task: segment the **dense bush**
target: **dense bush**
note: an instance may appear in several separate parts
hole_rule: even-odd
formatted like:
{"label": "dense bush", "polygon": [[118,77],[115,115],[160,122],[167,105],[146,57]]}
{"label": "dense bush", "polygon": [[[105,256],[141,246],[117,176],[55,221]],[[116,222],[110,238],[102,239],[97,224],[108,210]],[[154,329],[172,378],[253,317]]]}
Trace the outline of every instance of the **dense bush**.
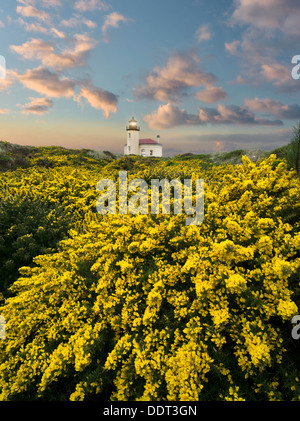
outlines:
{"label": "dense bush", "polygon": [[[74,184],[68,197],[72,209],[90,209],[89,217],[78,219],[77,228],[70,231],[70,238],[62,241],[57,252],[35,258],[36,268],[20,268],[21,276],[11,287],[14,296],[7,298],[0,311],[6,319],[7,339],[0,341],[0,399],[5,400],[87,400],[96,399],[131,400],[300,400],[298,344],[291,337],[291,318],[299,312],[300,243],[299,202],[299,182],[294,173],[287,171],[283,162],[276,162],[275,155],[256,164],[243,157],[243,165],[204,168],[198,161],[179,162],[169,166],[159,161],[149,169],[139,160],[130,160],[130,176],[148,179],[150,173],[172,178],[178,173],[181,177],[190,175],[205,180],[205,219],[200,226],[185,226],[186,215],[93,215],[95,186],[93,181],[76,202],[71,194],[82,191],[82,180],[69,174]],[[113,174],[119,169],[107,166],[101,175]],[[54,190],[52,199],[58,201],[63,198]]]}
{"label": "dense bush", "polygon": [[52,169],[34,167],[26,169],[20,169],[0,174],[1,191],[0,192],[0,291],[6,295],[8,286],[18,278],[18,269],[23,265],[33,266],[33,257],[55,251],[59,241],[67,236],[68,230],[74,226],[94,208],[97,195],[95,188],[99,175],[99,170],[92,171],[84,167],[84,171],[66,166]]}
{"label": "dense bush", "polygon": [[296,171],[300,180],[300,122],[298,125],[293,128],[293,136],[291,141],[289,145],[288,145],[286,157],[289,168],[294,168]]}
{"label": "dense bush", "polygon": [[43,200],[39,197],[22,196],[9,197],[0,201],[0,265],[1,269],[0,276],[0,291],[5,292],[10,284],[18,278],[18,269],[22,266],[30,266],[35,256],[51,252],[65,236],[71,226],[71,216],[61,205],[51,203],[47,200]]}

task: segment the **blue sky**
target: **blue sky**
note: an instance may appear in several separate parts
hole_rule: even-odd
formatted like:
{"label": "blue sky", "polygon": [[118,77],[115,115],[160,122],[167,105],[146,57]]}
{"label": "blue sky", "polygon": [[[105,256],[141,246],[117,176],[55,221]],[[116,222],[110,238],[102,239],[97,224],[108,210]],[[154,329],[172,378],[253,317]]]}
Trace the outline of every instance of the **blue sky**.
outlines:
{"label": "blue sky", "polygon": [[122,152],[126,137],[125,126],[133,115],[140,122],[142,138],[161,136],[165,155],[171,155],[187,152],[202,153],[248,148],[272,149],[290,142],[292,128],[300,121],[300,109],[299,105],[300,81],[292,78],[292,57],[300,53],[300,8],[297,0],[209,0],[108,0],[2,0],[0,7],[0,54],[6,58],[6,79],[0,79],[0,138],[14,143],[37,145],[55,145]]}

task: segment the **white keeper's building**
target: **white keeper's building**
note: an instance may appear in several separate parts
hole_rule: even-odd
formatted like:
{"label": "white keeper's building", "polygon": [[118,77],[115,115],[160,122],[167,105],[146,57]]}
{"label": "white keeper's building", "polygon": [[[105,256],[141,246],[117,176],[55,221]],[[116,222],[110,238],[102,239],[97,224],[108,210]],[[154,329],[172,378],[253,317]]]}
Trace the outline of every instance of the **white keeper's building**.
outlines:
{"label": "white keeper's building", "polygon": [[140,139],[139,136],[140,128],[137,123],[133,116],[126,129],[127,131],[127,142],[124,148],[124,154],[127,155],[133,154],[143,156],[162,157],[162,146],[160,142],[160,136],[157,136],[157,140],[147,139]]}

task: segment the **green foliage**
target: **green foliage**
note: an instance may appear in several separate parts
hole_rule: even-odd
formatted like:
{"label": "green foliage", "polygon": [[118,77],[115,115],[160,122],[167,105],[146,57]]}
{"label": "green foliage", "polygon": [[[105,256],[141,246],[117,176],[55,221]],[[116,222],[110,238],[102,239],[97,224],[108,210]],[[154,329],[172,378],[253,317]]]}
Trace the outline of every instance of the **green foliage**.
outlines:
{"label": "green foliage", "polygon": [[[291,316],[298,312],[300,296],[300,232],[299,181],[278,155],[253,163],[239,151],[229,153],[227,162],[242,158],[242,165],[224,164],[220,153],[218,166],[204,154],[161,159],[132,156],[117,159],[92,156],[89,150],[73,150],[52,147],[29,149],[24,154],[31,167],[0,173],[0,314],[6,318],[7,340],[0,341],[0,400],[88,400],[94,399],[129,400],[237,400],[300,400],[299,361],[299,345],[291,337]],[[154,179],[201,178],[205,179],[205,218],[201,226],[185,226],[185,215],[97,215],[95,206],[98,195],[96,184],[100,179],[111,178],[117,182],[119,170],[128,171],[128,178]],[[0,143],[0,150],[13,159],[14,147]]]}
{"label": "green foliage", "polygon": [[298,125],[293,128],[293,134],[292,139],[287,149],[286,156],[287,161],[289,168],[291,168],[295,169],[297,173],[299,178],[300,178],[300,169],[299,171],[300,165],[300,122]]}
{"label": "green foliage", "polygon": [[48,200],[43,200],[38,196],[34,197],[26,196],[14,196],[2,200],[0,204],[0,265],[1,269],[0,276],[0,291],[5,293],[7,289],[19,276],[19,268],[23,266],[32,266],[34,257],[51,252],[55,250],[60,240],[64,238],[68,231],[71,225],[72,219],[69,213],[65,210],[64,206],[52,203]]}
{"label": "green foliage", "polygon": [[117,159],[115,155],[109,152],[104,153],[100,152],[92,151],[88,149],[69,149],[57,146],[39,147],[14,145],[8,142],[0,141],[0,170],[5,171],[20,168],[36,167],[49,168],[61,167],[67,165],[71,165],[75,167],[82,167],[89,168],[102,167],[113,159]]}
{"label": "green foliage", "polygon": [[197,159],[205,161],[209,163],[212,163],[211,154],[200,154],[184,153],[186,154],[181,154],[175,157],[178,160],[192,160]]}

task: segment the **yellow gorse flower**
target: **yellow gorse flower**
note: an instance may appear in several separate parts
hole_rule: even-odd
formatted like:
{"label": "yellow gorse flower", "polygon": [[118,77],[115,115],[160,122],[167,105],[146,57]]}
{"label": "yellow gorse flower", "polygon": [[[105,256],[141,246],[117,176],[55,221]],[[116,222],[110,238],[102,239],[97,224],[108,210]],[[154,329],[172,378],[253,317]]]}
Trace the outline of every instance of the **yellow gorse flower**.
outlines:
{"label": "yellow gorse flower", "polygon": [[115,180],[127,161],[119,160],[98,167],[75,169],[64,165],[64,160],[59,160],[59,168],[30,168],[0,174],[2,188],[1,198],[19,195],[39,196],[63,205],[73,214],[75,222],[56,251],[35,257],[33,267],[21,267],[19,279],[10,287],[12,294],[1,302],[0,313],[6,320],[6,340],[0,340],[0,400],[29,399],[87,400],[91,399],[179,401],[210,400],[298,400],[300,393],[293,366],[285,358],[291,317],[298,313],[300,260],[299,205],[299,180],[273,155],[255,164],[244,156],[242,165],[209,165],[198,160],[164,160],[151,162],[151,166],[139,159],[132,159],[129,178],[200,178],[205,180],[205,212],[203,224],[196,226],[185,226],[185,215],[99,215],[94,211],[97,198],[96,186],[98,179],[111,177]]}

